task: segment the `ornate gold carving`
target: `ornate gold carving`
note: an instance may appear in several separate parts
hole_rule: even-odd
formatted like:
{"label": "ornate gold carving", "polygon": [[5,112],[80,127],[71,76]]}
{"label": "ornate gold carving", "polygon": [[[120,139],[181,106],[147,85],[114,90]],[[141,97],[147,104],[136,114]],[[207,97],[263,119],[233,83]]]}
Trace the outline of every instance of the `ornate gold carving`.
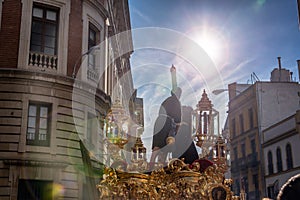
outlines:
{"label": "ornate gold carving", "polygon": [[[107,118],[106,134],[108,139],[108,149],[112,156],[113,163],[111,168],[105,168],[103,179],[97,186],[100,192],[100,199],[190,199],[213,200],[239,200],[240,198],[233,195],[230,189],[233,180],[224,178],[224,174],[227,170],[226,159],[226,145],[224,140],[219,134],[214,136],[213,123],[213,119],[218,117],[218,112],[213,109],[211,102],[208,98],[204,89],[202,98],[198,103],[195,111],[196,127],[196,132],[194,136],[196,143],[202,150],[202,156],[190,165],[183,162],[183,160],[175,159],[170,160],[167,166],[160,162],[148,163],[146,159],[146,149],[144,146],[139,134],[134,145],[131,148],[131,159],[129,163],[121,159],[120,151],[128,140],[120,129],[122,122],[126,119],[124,111],[121,107],[118,101]],[[174,145],[175,138],[167,137],[167,145]],[[207,160],[209,153],[213,154],[211,160]]]}
{"label": "ornate gold carving", "polygon": [[197,162],[192,165],[185,164],[182,160],[176,159],[172,159],[165,168],[161,167],[150,173],[140,173],[126,172],[119,170],[108,168],[105,169],[104,178],[97,186],[100,192],[100,199],[193,199],[216,200],[229,200],[233,199],[233,194],[230,190],[232,180],[224,179],[224,173],[223,175],[224,166],[214,164],[206,168],[204,172],[200,172],[200,163]]}
{"label": "ornate gold carving", "polygon": [[174,144],[175,142],[175,138],[171,136],[169,136],[168,138],[167,136],[166,143],[169,144]]}

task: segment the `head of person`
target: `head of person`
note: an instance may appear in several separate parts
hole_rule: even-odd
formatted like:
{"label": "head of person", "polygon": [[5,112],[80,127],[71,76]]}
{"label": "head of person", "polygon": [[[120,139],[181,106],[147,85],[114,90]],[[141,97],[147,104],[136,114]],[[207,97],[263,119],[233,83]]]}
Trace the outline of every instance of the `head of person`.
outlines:
{"label": "head of person", "polygon": [[171,95],[174,96],[172,95],[176,95],[177,98],[180,99],[182,91],[183,90],[179,87],[178,87],[173,91],[171,91]]}

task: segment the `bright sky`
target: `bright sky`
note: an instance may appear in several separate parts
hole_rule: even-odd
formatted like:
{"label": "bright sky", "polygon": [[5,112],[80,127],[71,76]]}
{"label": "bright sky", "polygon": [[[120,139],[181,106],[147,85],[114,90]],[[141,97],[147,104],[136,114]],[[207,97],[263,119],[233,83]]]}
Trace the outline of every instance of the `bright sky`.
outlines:
{"label": "bright sky", "polygon": [[131,59],[134,86],[138,91],[138,96],[144,98],[145,128],[143,139],[148,150],[151,150],[152,129],[159,105],[169,94],[171,82],[169,69],[173,63],[177,69],[177,77],[179,86],[183,88],[182,104],[194,107],[200,99],[203,89],[205,89],[216,108],[220,110],[221,126],[223,126],[227,107],[227,94],[223,93],[217,96],[211,93],[213,89],[227,88],[227,84],[234,82],[243,83],[251,83],[251,73],[255,73],[261,81],[269,81],[272,69],[278,66],[277,57],[281,56],[282,67],[292,71],[294,79],[298,82],[297,59],[300,59],[300,33],[298,22],[296,0],[129,0],[130,9],[133,32],[134,52]]}

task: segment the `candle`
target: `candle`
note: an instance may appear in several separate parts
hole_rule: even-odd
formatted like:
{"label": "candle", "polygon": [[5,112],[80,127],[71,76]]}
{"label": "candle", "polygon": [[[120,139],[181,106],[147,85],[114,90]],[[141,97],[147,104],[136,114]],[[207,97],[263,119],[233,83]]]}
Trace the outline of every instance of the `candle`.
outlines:
{"label": "candle", "polygon": [[139,157],[139,149],[137,147],[136,154],[136,158],[138,161]]}

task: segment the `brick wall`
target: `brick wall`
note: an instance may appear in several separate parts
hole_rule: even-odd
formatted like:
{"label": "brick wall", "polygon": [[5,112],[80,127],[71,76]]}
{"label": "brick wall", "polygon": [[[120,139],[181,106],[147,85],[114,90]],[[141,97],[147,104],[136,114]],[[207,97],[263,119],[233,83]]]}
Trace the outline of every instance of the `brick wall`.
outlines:
{"label": "brick wall", "polygon": [[[71,3],[70,21],[69,26],[69,31],[68,52],[68,57],[67,76],[71,76],[73,72],[73,68],[76,62],[80,57],[82,53],[82,26],[83,28],[82,19],[82,1],[80,0],[72,0]],[[77,66],[77,70],[78,68],[80,64],[78,64]]]}
{"label": "brick wall", "polygon": [[0,34],[0,68],[17,68],[18,58],[19,36],[20,32],[21,14],[22,9],[21,0],[6,0],[3,2],[2,13],[2,18],[1,22],[2,22]]}

